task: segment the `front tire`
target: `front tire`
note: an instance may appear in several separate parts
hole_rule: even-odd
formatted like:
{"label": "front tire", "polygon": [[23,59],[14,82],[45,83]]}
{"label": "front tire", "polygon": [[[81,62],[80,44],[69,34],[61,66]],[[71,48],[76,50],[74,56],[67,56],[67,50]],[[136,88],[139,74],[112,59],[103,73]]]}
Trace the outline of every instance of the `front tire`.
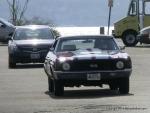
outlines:
{"label": "front tire", "polygon": [[10,56],[12,55],[9,55],[8,62],[8,67],[11,68],[15,68],[16,67],[16,63],[12,57]]}
{"label": "front tire", "polygon": [[138,42],[137,37],[136,39],[137,33],[134,31],[129,31],[124,33],[122,38],[123,42],[126,46],[130,46],[131,47],[136,46],[136,45]]}
{"label": "front tire", "polygon": [[53,81],[49,76],[48,79],[48,89],[50,93],[54,92],[54,85]]}
{"label": "front tire", "polygon": [[128,94],[129,92],[129,78],[123,78],[119,80],[119,90],[120,94]]}
{"label": "front tire", "polygon": [[64,93],[64,87],[61,81],[57,80],[54,80],[54,95],[57,96],[62,96]]}

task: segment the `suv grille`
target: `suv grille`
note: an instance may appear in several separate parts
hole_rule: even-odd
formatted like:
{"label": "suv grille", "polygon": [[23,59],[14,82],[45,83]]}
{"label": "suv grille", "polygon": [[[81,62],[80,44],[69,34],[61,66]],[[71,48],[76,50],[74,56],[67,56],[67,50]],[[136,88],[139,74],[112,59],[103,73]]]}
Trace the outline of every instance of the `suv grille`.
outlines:
{"label": "suv grille", "polygon": [[44,51],[48,51],[50,47],[49,45],[41,45],[39,46],[19,46],[19,50],[25,52],[37,52]]}

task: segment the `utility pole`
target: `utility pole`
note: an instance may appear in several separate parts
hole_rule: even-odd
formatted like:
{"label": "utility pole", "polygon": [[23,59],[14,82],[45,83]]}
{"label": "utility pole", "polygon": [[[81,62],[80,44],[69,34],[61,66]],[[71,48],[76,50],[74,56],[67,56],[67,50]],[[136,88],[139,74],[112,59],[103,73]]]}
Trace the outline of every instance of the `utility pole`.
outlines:
{"label": "utility pole", "polygon": [[108,30],[107,34],[109,35],[110,24],[111,14],[111,10],[113,6],[113,0],[108,0],[109,13],[108,22]]}

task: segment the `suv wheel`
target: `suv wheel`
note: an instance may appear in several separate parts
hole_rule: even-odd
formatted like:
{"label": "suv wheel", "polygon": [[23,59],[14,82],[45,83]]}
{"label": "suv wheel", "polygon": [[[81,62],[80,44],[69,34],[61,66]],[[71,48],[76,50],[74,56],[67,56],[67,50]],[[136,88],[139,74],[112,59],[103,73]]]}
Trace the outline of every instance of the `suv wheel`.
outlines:
{"label": "suv wheel", "polygon": [[9,54],[8,63],[9,68],[15,68],[16,67],[16,63],[12,57],[11,58],[11,54],[10,56]]}
{"label": "suv wheel", "polygon": [[124,33],[123,38],[122,37],[123,43],[127,46],[135,46],[138,42],[137,37],[136,39],[137,33],[133,31],[129,31],[129,32]]}
{"label": "suv wheel", "polygon": [[54,85],[53,81],[49,76],[48,78],[48,85],[49,91],[50,93],[54,92]]}
{"label": "suv wheel", "polygon": [[54,95],[57,96],[62,96],[64,93],[64,87],[61,81],[57,80],[54,80]]}
{"label": "suv wheel", "polygon": [[121,80],[120,78],[119,88],[119,92],[122,94],[128,94],[129,92],[129,78],[122,78]]}

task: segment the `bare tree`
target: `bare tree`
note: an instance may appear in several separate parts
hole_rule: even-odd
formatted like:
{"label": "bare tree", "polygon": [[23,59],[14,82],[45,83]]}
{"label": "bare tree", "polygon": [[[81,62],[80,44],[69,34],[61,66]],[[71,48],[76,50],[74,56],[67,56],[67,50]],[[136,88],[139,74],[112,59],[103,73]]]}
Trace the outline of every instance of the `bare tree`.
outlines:
{"label": "bare tree", "polygon": [[28,7],[29,0],[25,0],[24,4],[20,2],[22,2],[22,0],[7,0],[7,2],[9,6],[10,13],[12,22],[14,25],[22,25],[23,23],[24,16],[26,9],[27,11],[27,5]]}

